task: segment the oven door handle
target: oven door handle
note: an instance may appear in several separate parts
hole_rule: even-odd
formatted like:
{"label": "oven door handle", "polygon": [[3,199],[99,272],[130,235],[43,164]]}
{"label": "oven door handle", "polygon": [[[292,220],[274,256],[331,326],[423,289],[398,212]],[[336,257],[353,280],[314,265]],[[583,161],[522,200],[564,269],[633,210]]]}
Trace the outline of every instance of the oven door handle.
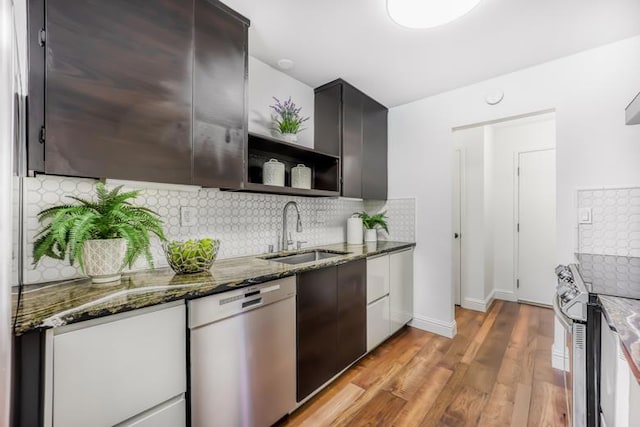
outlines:
{"label": "oven door handle", "polygon": [[571,333],[573,329],[573,320],[561,311],[559,300],[560,296],[556,294],[553,300],[553,307],[556,317],[567,331]]}

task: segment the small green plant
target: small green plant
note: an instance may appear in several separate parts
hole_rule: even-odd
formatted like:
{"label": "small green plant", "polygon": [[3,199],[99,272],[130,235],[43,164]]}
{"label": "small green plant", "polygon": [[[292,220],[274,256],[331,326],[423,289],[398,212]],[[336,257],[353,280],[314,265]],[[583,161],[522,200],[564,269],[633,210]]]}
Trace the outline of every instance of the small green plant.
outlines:
{"label": "small green plant", "polygon": [[362,220],[363,226],[367,229],[371,229],[382,228],[385,232],[389,233],[386,211],[373,215],[370,215],[365,212],[356,213]]}
{"label": "small green plant", "polygon": [[291,96],[287,101],[282,102],[274,96],[275,104],[270,106],[277,115],[274,119],[276,130],[283,134],[296,134],[305,129],[300,126],[310,118],[300,116],[301,107],[297,107],[295,103],[291,100]]}
{"label": "small green plant", "polygon": [[80,203],[75,205],[65,204],[45,209],[38,214],[38,219],[41,225],[45,224],[36,235],[33,252],[34,266],[45,256],[61,260],[68,256],[71,266],[77,261],[84,272],[83,251],[84,244],[87,240],[124,238],[128,246],[122,263],[130,268],[140,255],[144,255],[149,266],[153,269],[153,260],[150,250],[150,235],[154,234],[162,241],[166,241],[162,225],[162,221],[156,213],[149,209],[132,205],[128,200],[137,198],[141,191],[120,192],[122,185],[108,191],[100,181],[96,186],[97,201],[92,201],[73,196],[66,196]]}

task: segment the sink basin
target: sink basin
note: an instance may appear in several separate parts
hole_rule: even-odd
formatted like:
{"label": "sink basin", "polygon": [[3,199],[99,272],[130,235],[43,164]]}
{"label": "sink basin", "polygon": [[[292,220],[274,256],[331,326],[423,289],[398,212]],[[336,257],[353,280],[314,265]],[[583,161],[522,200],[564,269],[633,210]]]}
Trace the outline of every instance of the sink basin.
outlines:
{"label": "sink basin", "polygon": [[296,253],[288,255],[263,258],[271,261],[288,264],[299,264],[316,261],[346,255],[349,253],[347,252],[343,252],[320,250],[315,250],[301,253]]}

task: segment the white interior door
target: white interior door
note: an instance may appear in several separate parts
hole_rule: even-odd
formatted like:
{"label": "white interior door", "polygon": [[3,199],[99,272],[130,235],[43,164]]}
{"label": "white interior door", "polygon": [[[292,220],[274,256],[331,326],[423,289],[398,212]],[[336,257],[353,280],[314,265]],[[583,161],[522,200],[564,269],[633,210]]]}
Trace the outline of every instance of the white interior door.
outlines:
{"label": "white interior door", "polygon": [[462,184],[461,174],[462,168],[462,157],[461,150],[455,149],[453,157],[453,222],[453,233],[452,272],[452,282],[454,290],[454,302],[457,306],[461,304],[461,285],[462,281],[461,270],[461,216],[461,210],[462,206],[461,202]]}
{"label": "white interior door", "polygon": [[518,241],[517,272],[517,292],[519,300],[542,304],[551,305],[555,287],[556,278],[554,272],[556,261],[556,162],[555,149],[519,153],[518,158],[519,173],[518,178]]}

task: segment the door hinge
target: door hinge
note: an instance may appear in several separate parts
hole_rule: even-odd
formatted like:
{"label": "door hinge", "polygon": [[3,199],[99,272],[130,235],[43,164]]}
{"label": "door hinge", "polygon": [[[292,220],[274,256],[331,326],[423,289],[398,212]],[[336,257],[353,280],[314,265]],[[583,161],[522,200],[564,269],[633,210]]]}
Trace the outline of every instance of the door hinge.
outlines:
{"label": "door hinge", "polygon": [[518,278],[516,281],[517,289],[521,288],[520,287],[520,282]]}
{"label": "door hinge", "polygon": [[41,47],[44,47],[46,43],[46,30],[43,28],[39,30],[38,37],[38,42]]}
{"label": "door hinge", "polygon": [[46,137],[46,129],[43,125],[40,130],[39,138],[39,142],[41,143],[45,143]]}

